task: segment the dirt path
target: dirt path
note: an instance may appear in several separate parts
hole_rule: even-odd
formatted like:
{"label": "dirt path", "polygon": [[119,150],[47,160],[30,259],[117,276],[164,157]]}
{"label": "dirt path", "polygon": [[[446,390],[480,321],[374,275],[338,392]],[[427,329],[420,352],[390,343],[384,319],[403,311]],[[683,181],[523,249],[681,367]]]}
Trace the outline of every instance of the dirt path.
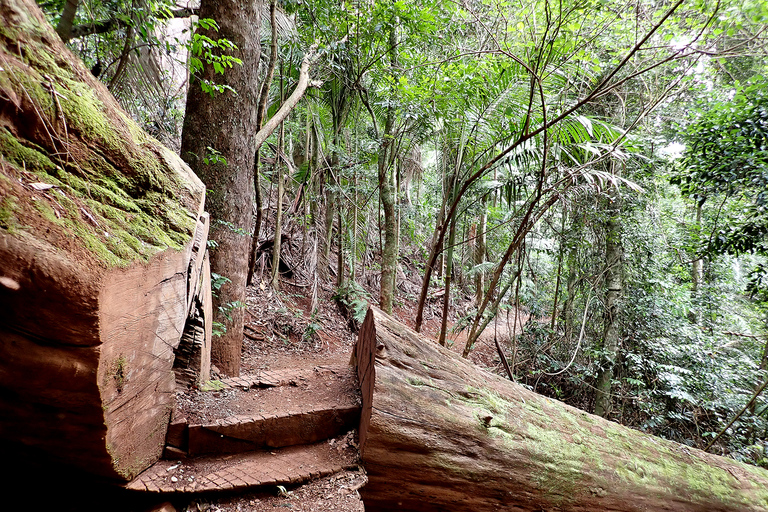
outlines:
{"label": "dirt path", "polygon": [[[268,285],[257,286],[248,289],[248,305],[241,375],[247,375],[267,371],[297,370],[348,364],[357,336],[349,330],[347,321],[332,299],[330,291],[320,291],[317,302],[318,309],[312,317],[311,300],[306,297],[307,290],[284,286],[284,291],[276,294]],[[284,508],[299,512],[357,512],[365,510],[357,490],[366,482],[364,471],[360,469],[355,471],[346,471],[299,486],[282,486],[253,492],[205,497],[177,505],[176,509],[188,512],[264,512]],[[527,317],[521,315],[515,330],[511,328],[515,318],[502,318],[491,324],[479,339],[470,355],[470,360],[480,366],[496,372],[503,372],[494,343],[494,337],[500,341],[507,341],[512,331],[520,332]],[[248,405],[234,403],[227,393],[208,394],[200,403],[200,411],[186,411],[191,415],[203,415],[215,408],[237,410]],[[448,347],[460,354],[466,342],[467,330],[453,332],[449,330]],[[427,336],[436,338],[440,328],[440,320],[432,310],[427,316],[423,331]],[[412,304],[406,303],[404,307],[396,309],[395,316],[407,325],[412,325],[413,315]],[[261,407],[280,407],[279,402]],[[180,401],[184,402],[189,397],[179,396]],[[247,398],[253,400],[257,392]],[[269,394],[261,393],[267,399]]]}
{"label": "dirt path", "polygon": [[[347,365],[356,339],[328,292],[319,292],[317,312],[312,316],[311,301],[304,296],[306,290],[284,286],[284,291],[276,293],[268,286],[249,287],[241,375],[251,375],[266,371],[277,372],[288,370],[311,371],[320,367]],[[302,512],[362,512],[364,508],[357,490],[367,481],[363,469],[346,471],[299,486],[277,486],[253,492],[214,495],[175,504],[177,510],[188,512],[261,512],[285,509]],[[213,411],[246,409],[250,404],[232,401],[232,392],[207,393],[203,399],[188,396],[196,390],[179,395],[179,401],[184,404],[186,414],[192,417],[211,415]],[[252,401],[257,397],[276,403],[260,403],[260,407],[275,408],[281,406],[279,394],[263,391],[246,394],[243,400]],[[326,390],[320,389],[308,396],[307,400],[319,399],[327,394]],[[344,388],[343,392],[356,393],[356,389]],[[291,407],[300,408],[302,404],[290,403]]]}

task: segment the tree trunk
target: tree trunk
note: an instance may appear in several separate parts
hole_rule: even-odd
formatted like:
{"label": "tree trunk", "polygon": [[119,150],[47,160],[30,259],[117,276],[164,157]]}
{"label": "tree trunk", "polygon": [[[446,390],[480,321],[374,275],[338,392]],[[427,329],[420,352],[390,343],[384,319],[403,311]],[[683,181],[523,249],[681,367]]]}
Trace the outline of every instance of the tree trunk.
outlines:
{"label": "tree trunk", "polygon": [[281,242],[283,222],[283,197],[285,193],[283,166],[283,161],[282,163],[284,131],[283,125],[281,125],[280,130],[277,154],[275,160],[275,168],[277,172],[277,193],[274,242],[273,243],[272,274],[271,279],[271,285],[274,290],[279,290],[280,284],[280,276],[279,272],[281,248]]}
{"label": "tree trunk", "polygon": [[361,329],[355,352],[363,399],[359,444],[369,483],[360,491],[367,511],[516,511],[599,511],[751,512],[768,510],[768,471],[650,436],[536,394],[519,385],[482,370],[389,317],[376,308],[371,308]]}
{"label": "tree trunk", "polygon": [[[338,223],[337,240],[338,251],[337,254],[337,275],[336,284],[337,288],[341,288],[344,284],[345,276],[344,277],[343,238],[343,221],[341,211],[341,207],[337,211],[337,225]],[[342,199],[340,194],[339,200]]]}
{"label": "tree trunk", "polygon": [[[703,273],[703,258],[698,258],[692,262],[691,273],[691,278],[692,282],[691,293],[694,298],[697,297],[700,289]],[[703,201],[698,201],[696,205],[696,229],[701,231]]]}
{"label": "tree trunk", "polygon": [[381,150],[379,154],[378,171],[379,190],[384,216],[384,237],[382,253],[382,270],[380,288],[380,305],[387,312],[392,313],[394,294],[394,278],[396,270],[397,255],[396,250],[396,229],[395,207],[393,195],[393,188],[390,173],[390,155],[394,148],[392,133],[394,125],[394,116],[393,107],[390,107],[386,120]]}
{"label": "tree trunk", "polygon": [[65,0],[63,11],[58,23],[56,27],[56,31],[64,42],[66,43],[71,37],[74,19],[79,5],[79,0]]}
{"label": "tree trunk", "polygon": [[[486,193],[481,200],[481,212],[476,232],[476,239],[474,248],[473,259],[474,265],[480,265],[485,262],[486,243],[487,210],[488,196]],[[482,301],[484,293],[485,279],[485,271],[477,271],[474,278],[475,292],[475,302],[478,309]]]}
{"label": "tree trunk", "polygon": [[453,256],[455,239],[456,223],[455,217],[450,228],[448,246],[446,253],[447,262],[444,283],[443,309],[442,310],[441,329],[439,334],[438,343],[442,346],[446,346],[447,327],[450,305],[451,287],[453,271]]}
{"label": "tree trunk", "polygon": [[[259,1],[245,2],[202,0],[199,14],[201,18],[214,18],[220,26],[219,32],[206,34],[214,38],[225,38],[236,44],[238,49],[233,54],[244,62],[227,69],[223,75],[215,75],[212,66],[206,66],[203,77],[234,89],[236,94],[230,92],[220,93],[212,97],[202,90],[197,79],[191,79],[183,128],[181,155],[206,185],[209,191],[206,205],[212,217],[211,236],[218,246],[211,252],[211,271],[227,278],[231,281],[222,286],[214,305],[218,313],[217,320],[226,326],[226,333],[213,341],[212,359],[225,374],[235,376],[239,374],[243,333],[243,322],[249,249],[248,236],[251,232],[251,215],[253,199],[252,177],[256,134],[258,130],[256,118],[259,88],[256,72],[260,55],[260,39],[259,34],[261,6]],[[204,162],[210,147],[216,150],[227,161]]]}
{"label": "tree trunk", "polygon": [[[701,287],[704,270],[703,266],[704,262],[704,258],[698,258],[693,261],[691,267],[691,297],[693,305],[687,316],[690,322],[698,324],[701,320],[701,302],[699,299],[701,296]],[[695,228],[699,236],[702,232],[702,219],[703,199],[696,202],[696,220]]]}
{"label": "tree trunk", "polygon": [[579,268],[577,265],[578,249],[576,244],[572,244],[568,252],[567,261],[568,271],[568,275],[566,283],[566,297],[563,306],[563,310],[562,314],[563,318],[565,338],[569,344],[573,336],[574,328],[574,305],[576,293],[576,284],[577,286]]}
{"label": "tree trunk", "polygon": [[[386,118],[378,162],[378,177],[379,191],[384,217],[384,241],[382,251],[382,268],[380,288],[380,304],[383,310],[391,314],[393,306],[397,260],[397,238],[395,203],[391,173],[394,162],[393,153],[395,149],[394,139],[395,107],[391,102],[387,109]],[[397,66],[397,44],[396,27],[394,23],[389,29],[389,52],[391,71],[394,75]]]}
{"label": "tree trunk", "polygon": [[618,192],[614,192],[614,202],[608,212],[610,216],[606,224],[606,277],[605,322],[603,341],[603,359],[596,383],[595,398],[595,414],[607,418],[611,408],[611,386],[614,374],[614,369],[620,348],[619,343],[620,312],[621,312],[620,302],[623,286],[623,248],[621,238],[621,225],[619,217],[620,210]]}
{"label": "tree trunk", "polygon": [[[276,0],[270,0],[270,7],[271,41],[269,58],[266,74],[260,88],[256,126],[260,131],[264,123],[269,96],[269,92],[276,65],[277,55]],[[255,223],[252,234],[247,277],[247,285],[252,285],[255,270],[263,213],[262,200],[260,186],[260,146],[255,150],[253,170],[254,198],[254,207],[256,211]]]}

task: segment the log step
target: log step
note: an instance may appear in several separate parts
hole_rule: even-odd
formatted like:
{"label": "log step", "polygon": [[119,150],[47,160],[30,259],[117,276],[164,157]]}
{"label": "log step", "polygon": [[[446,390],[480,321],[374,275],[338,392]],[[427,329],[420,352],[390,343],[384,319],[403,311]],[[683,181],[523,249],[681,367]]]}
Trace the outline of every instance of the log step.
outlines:
{"label": "log step", "polygon": [[[222,382],[217,391],[196,393],[196,403],[177,406],[166,440],[166,458],[237,453],[264,448],[273,448],[312,443],[337,436],[356,427],[360,417],[360,401],[353,369],[347,366],[317,367],[311,369],[242,377]],[[195,411],[185,416],[183,410]]]}
{"label": "log step", "polygon": [[161,460],[127,484],[126,488],[133,491],[155,493],[199,493],[203,492],[241,490],[266,486],[299,484],[357,467],[358,457],[356,447],[348,436],[338,438],[310,445],[293,446],[275,450],[250,452],[222,457],[202,457],[180,461]]}
{"label": "log step", "polygon": [[194,457],[202,455],[236,453],[262,448],[277,448],[302,444],[308,444],[333,437],[355,428],[359,422],[360,408],[358,404],[353,403],[342,406],[335,406],[304,411],[287,411],[279,414],[259,416],[235,416],[219,420],[214,423],[199,425],[188,425],[188,454]]}

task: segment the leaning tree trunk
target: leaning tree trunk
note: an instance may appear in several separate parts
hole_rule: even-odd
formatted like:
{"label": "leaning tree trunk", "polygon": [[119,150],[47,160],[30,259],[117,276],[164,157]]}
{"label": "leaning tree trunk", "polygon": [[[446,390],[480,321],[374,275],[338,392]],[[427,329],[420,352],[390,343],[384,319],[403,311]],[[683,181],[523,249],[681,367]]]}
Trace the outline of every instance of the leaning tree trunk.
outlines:
{"label": "leaning tree trunk", "polygon": [[741,512],[768,511],[768,471],[644,434],[536,394],[516,384],[482,370],[371,307],[361,329],[355,353],[363,397],[360,431],[360,447],[369,482],[361,491],[366,511],[549,511],[660,511]]}
{"label": "leaning tree trunk", "polygon": [[[201,78],[231,87],[235,92],[218,93],[212,96],[202,90],[199,79],[191,79],[183,128],[181,155],[209,189],[206,206],[212,217],[211,237],[217,245],[211,254],[211,272],[231,280],[220,288],[215,303],[220,313],[218,319],[226,328],[226,333],[213,341],[212,357],[222,371],[229,375],[239,375],[243,334],[244,309],[249,250],[249,239],[253,202],[252,177],[257,126],[258,76],[254,71],[258,68],[260,53],[260,22],[261,2],[252,0],[246,2],[202,0],[199,13],[200,18],[213,18],[219,25],[219,31],[205,34],[214,38],[225,38],[238,45],[234,55],[242,60],[242,64],[227,68],[223,75],[214,74],[213,66],[207,66]],[[217,151],[221,158],[206,159],[212,149]]]}

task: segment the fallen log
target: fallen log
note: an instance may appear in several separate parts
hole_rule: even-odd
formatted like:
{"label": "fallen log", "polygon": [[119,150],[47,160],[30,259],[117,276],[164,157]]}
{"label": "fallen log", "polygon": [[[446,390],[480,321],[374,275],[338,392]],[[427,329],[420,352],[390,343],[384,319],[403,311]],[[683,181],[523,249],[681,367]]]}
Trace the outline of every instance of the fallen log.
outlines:
{"label": "fallen log", "polygon": [[[177,156],[148,135],[123,112],[105,87],[68,51],[32,0],[0,0],[0,238],[0,436],[4,449],[12,450],[20,464],[62,468],[62,476],[76,470],[113,480],[128,480],[160,458],[175,396],[173,361],[188,315],[195,308],[204,318],[199,337],[210,336],[209,280],[206,251],[208,217],[203,211],[205,186]],[[192,362],[198,372],[206,373],[207,358],[203,354]]]}
{"label": "fallen log", "polygon": [[371,308],[361,329],[354,355],[362,390],[363,408],[360,430],[360,448],[369,483],[360,491],[367,511],[590,511],[650,511],[751,512],[768,510],[768,471],[635,431],[532,392],[516,384],[482,370],[398,322],[375,308]]}

